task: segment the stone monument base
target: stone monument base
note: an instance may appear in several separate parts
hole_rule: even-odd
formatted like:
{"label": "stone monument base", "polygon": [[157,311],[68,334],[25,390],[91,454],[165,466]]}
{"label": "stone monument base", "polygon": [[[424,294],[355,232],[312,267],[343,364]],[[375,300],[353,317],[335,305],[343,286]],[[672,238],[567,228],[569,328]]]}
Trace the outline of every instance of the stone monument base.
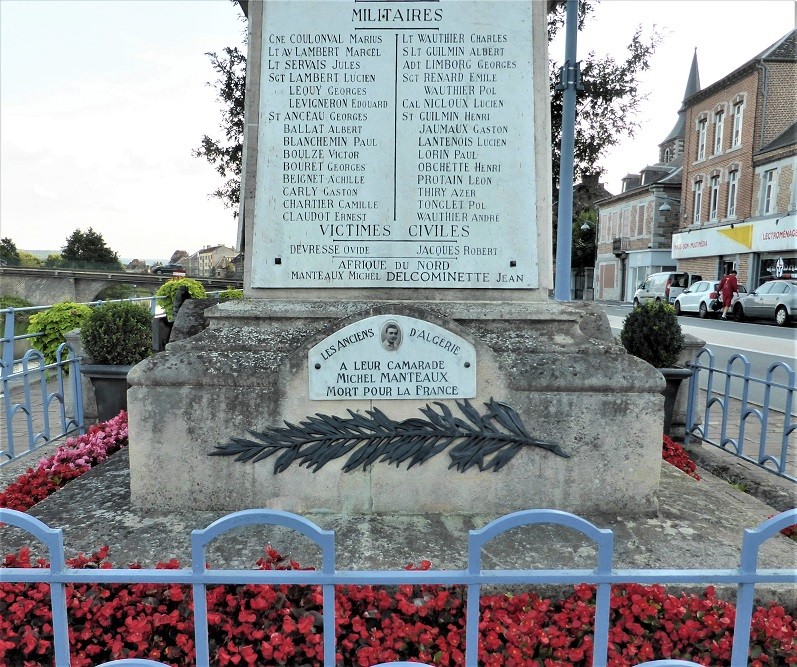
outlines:
{"label": "stone monument base", "polygon": [[[131,498],[135,505],[216,510],[268,507],[301,513],[325,511],[354,514],[501,514],[528,508],[554,508],[585,515],[648,515],[656,512],[660,467],[664,379],[657,370],[625,352],[614,340],[605,313],[592,303],[430,302],[421,308],[402,302],[304,302],[269,300],[228,301],[207,311],[210,328],[138,364],[129,374],[129,404]],[[463,399],[395,400],[310,400],[308,351],[336,331],[366,318],[385,314],[414,318],[442,328],[474,345],[477,362],[476,394],[467,401],[482,416],[491,399],[512,408],[531,437],[560,446],[567,458],[541,447],[521,447],[501,470],[454,469],[447,446],[420,465],[373,463],[345,473],[346,456],[328,461],[318,470],[293,462],[281,472],[275,472],[275,456],[258,461],[238,461],[233,457],[208,456],[216,447],[289,422],[301,429],[316,414],[345,419],[377,409],[392,421],[425,418],[422,409],[446,410],[470,425],[462,411]]]}

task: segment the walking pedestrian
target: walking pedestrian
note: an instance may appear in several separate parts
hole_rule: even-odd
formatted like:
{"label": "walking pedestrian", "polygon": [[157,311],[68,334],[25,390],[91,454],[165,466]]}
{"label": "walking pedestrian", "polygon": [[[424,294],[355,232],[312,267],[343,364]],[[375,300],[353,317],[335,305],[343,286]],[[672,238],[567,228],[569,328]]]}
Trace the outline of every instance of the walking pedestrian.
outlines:
{"label": "walking pedestrian", "polygon": [[737,270],[732,270],[722,278],[719,283],[718,288],[722,302],[722,312],[721,319],[725,320],[732,303],[734,294],[739,295],[738,289]]}

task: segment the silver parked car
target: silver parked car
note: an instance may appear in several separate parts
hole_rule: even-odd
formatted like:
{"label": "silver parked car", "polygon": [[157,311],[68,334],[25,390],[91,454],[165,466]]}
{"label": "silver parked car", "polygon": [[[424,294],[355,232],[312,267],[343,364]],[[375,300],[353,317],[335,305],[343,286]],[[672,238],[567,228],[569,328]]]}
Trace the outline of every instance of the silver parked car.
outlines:
{"label": "silver parked car", "polygon": [[[721,303],[717,303],[719,280],[712,281],[699,281],[679,294],[675,299],[674,307],[678,315],[689,313],[697,314],[702,318],[707,318],[721,310]],[[734,294],[732,304],[740,297],[746,293],[746,287],[739,285],[739,297]]]}
{"label": "silver parked car", "polygon": [[762,284],[751,293],[740,298],[733,307],[733,315],[737,322],[747,318],[754,319],[766,319],[773,320],[780,326],[784,326],[791,322],[797,308],[797,279],[773,280]]}

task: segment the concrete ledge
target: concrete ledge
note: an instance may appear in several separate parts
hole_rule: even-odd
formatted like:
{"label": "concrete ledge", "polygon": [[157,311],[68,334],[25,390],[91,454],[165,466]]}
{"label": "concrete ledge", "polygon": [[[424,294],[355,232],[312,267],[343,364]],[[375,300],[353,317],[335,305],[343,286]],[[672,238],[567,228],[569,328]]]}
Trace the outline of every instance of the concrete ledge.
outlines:
{"label": "concrete ledge", "polygon": [[797,507],[797,484],[780,477],[713,445],[697,443],[691,443],[684,447],[697,464],[728,483],[743,485],[746,493],[769,505],[778,511],[784,511]]}
{"label": "concrete ledge", "polygon": [[455,320],[483,320],[492,321],[497,319],[550,321],[555,320],[577,323],[587,314],[592,317],[592,335],[612,342],[613,337],[603,309],[599,304],[587,302],[566,302],[542,301],[524,302],[491,300],[487,301],[429,300],[421,298],[335,300],[325,291],[322,299],[309,297],[305,300],[295,298],[290,300],[277,298],[232,300],[221,303],[205,312],[210,321],[210,326],[243,324],[278,318],[341,319],[381,308],[385,313],[394,308],[405,308],[422,304],[425,311]]}

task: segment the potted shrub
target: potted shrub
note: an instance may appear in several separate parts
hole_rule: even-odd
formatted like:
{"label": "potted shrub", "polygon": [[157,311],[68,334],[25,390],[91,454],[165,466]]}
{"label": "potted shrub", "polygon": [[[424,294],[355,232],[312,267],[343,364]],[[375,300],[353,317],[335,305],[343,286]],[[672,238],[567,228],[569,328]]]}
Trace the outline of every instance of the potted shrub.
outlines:
{"label": "potted shrub", "polygon": [[127,408],[127,375],[131,367],[152,354],[152,316],[146,307],[130,302],[108,302],[93,309],[81,326],[81,340],[84,351],[92,363],[81,365],[81,372],[89,378],[94,386],[99,420],[106,421]]}
{"label": "potted shrub", "polygon": [[675,366],[685,344],[685,339],[675,311],[673,307],[660,301],[649,301],[636,307],[625,318],[620,335],[621,343],[628,352],[657,368],[665,378],[664,433],[668,434],[670,430],[675,399],[682,381],[692,375],[692,369]]}

